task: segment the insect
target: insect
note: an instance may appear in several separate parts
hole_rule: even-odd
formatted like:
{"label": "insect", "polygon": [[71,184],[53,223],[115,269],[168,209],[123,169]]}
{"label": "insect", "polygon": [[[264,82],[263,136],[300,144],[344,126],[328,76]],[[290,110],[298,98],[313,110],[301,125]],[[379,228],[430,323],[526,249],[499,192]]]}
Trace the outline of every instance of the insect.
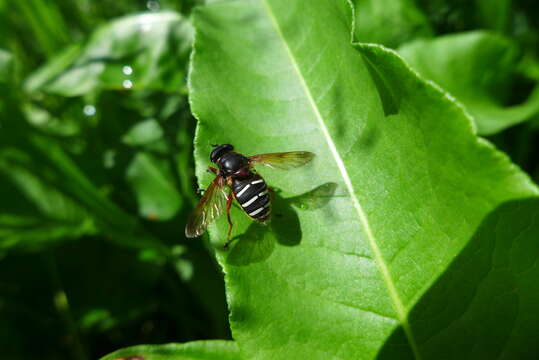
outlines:
{"label": "insect", "polygon": [[233,226],[230,211],[232,202],[235,198],[242,209],[250,218],[261,223],[265,223],[269,220],[271,212],[271,200],[270,191],[264,179],[254,170],[254,165],[262,165],[270,168],[286,170],[304,165],[313,159],[314,153],[302,151],[261,154],[247,157],[240,153],[233,151],[234,147],[229,144],[214,145],[209,159],[218,167],[209,166],[208,170],[213,172],[216,176],[204,193],[187,223],[185,233],[188,238],[196,237],[202,235],[209,224],[219,217],[226,209],[229,226],[227,240],[224,247],[228,247]]}

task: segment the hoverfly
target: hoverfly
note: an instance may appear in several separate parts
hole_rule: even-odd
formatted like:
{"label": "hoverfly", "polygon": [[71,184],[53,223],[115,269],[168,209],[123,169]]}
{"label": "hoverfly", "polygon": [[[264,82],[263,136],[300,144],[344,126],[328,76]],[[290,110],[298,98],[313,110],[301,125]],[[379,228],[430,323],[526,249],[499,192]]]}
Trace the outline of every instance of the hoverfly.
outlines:
{"label": "hoverfly", "polygon": [[186,237],[190,238],[202,235],[209,224],[221,215],[226,209],[229,226],[227,240],[224,247],[228,248],[233,225],[230,214],[233,198],[237,201],[242,209],[249,217],[258,222],[265,223],[269,220],[271,211],[271,198],[268,191],[272,191],[266,184],[264,180],[253,168],[257,164],[271,168],[285,170],[301,166],[312,160],[314,156],[312,152],[301,151],[261,154],[248,157],[233,151],[234,147],[230,144],[214,145],[209,159],[219,168],[209,166],[208,170],[213,172],[216,176],[204,193],[187,223],[185,231]]}

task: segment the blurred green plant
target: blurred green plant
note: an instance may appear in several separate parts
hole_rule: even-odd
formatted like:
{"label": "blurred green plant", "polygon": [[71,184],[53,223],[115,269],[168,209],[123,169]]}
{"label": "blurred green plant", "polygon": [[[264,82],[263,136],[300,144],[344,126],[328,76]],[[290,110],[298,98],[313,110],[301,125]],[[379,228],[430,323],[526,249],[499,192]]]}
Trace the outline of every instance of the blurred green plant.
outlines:
{"label": "blurred green plant", "polygon": [[[0,0],[0,316],[0,348],[5,359],[95,359],[122,347],[143,344],[181,342],[167,345],[140,345],[113,352],[102,359],[183,359],[292,358],[306,355],[315,358],[435,358],[451,343],[446,358],[537,358],[539,351],[531,339],[538,319],[536,286],[537,188],[524,173],[477,134],[485,136],[534,179],[539,179],[538,29],[537,4],[523,0],[465,1],[363,0],[343,1],[269,0],[203,0],[91,1]],[[206,187],[211,177],[204,172],[211,143],[228,142],[247,154],[301,149],[318,153],[312,166],[287,173],[261,171],[270,184],[280,189],[273,205],[274,220],[269,228],[256,225],[234,208],[235,244],[228,253],[213,250],[223,242],[224,218],[211,227],[209,241],[187,240],[183,234],[186,218],[197,201],[193,149],[200,187]],[[197,339],[230,339],[222,269],[225,273],[233,341],[193,341]],[[198,119],[197,136],[190,103]],[[195,54],[191,53],[196,32]]]}
{"label": "blurred green plant", "polygon": [[[192,156],[194,125],[186,97],[185,83],[192,38],[192,29],[188,18],[175,10],[188,12],[194,3],[147,2],[148,9],[128,3],[104,2],[98,6],[87,2],[50,4],[37,0],[27,4],[15,4],[21,11],[12,16],[6,1],[0,2],[0,26],[7,36],[0,41],[0,84],[3,96],[0,100],[0,183],[3,200],[0,204],[0,264],[6,277],[0,281],[0,316],[5,320],[0,327],[0,347],[8,359],[96,358],[111,350],[138,342],[188,341],[206,337],[227,337],[226,320],[222,276],[202,243],[184,240],[185,217],[195,202]],[[124,16],[134,10],[142,13]]]}
{"label": "blurred green plant", "polygon": [[211,341],[199,341],[183,344],[171,344],[151,346],[146,345],[138,346],[120,350],[102,358],[101,360],[114,360],[120,358],[154,360],[188,360],[192,359],[209,360],[237,360],[241,358],[238,349],[234,342],[230,341],[220,341],[215,340]]}
{"label": "blurred green plant", "polygon": [[[425,78],[435,82],[461,102],[474,118],[478,133],[482,135],[491,135],[511,126],[530,119],[539,113],[539,89],[532,78],[525,79],[518,71],[518,62],[522,55],[519,50],[518,44],[500,35],[481,31],[482,32],[470,32],[441,36],[432,40],[419,40],[408,43],[399,48],[399,54],[403,56],[409,64]],[[514,97],[514,90],[518,91],[519,82],[528,82],[535,87],[527,98],[522,100]]]}

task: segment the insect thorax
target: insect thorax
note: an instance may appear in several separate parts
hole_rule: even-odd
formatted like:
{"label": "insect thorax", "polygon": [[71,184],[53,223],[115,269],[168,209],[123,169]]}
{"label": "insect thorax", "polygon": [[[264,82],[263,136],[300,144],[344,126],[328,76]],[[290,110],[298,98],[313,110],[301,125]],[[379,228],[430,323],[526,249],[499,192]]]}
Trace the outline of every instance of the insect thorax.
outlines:
{"label": "insect thorax", "polygon": [[248,167],[249,160],[244,156],[238,153],[230,152],[223,155],[219,160],[218,165],[221,173],[225,176],[230,176],[244,168]]}

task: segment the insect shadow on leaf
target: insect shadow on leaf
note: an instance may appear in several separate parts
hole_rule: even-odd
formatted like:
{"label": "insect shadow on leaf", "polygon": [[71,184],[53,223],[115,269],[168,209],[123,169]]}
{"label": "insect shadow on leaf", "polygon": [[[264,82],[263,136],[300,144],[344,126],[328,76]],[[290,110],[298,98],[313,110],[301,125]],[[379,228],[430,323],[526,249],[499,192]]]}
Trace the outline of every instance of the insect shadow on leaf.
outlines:
{"label": "insect shadow on leaf", "polygon": [[297,246],[301,243],[302,233],[299,218],[296,209],[310,211],[319,209],[326,205],[334,196],[335,191],[337,187],[337,183],[327,182],[303,194],[285,199],[280,196],[277,190],[273,202],[273,218],[268,225],[263,225],[255,222],[251,223],[244,233],[232,239],[235,244],[231,249],[226,262],[232,265],[243,266],[264,261],[271,255],[275,247],[275,243],[285,246]]}

